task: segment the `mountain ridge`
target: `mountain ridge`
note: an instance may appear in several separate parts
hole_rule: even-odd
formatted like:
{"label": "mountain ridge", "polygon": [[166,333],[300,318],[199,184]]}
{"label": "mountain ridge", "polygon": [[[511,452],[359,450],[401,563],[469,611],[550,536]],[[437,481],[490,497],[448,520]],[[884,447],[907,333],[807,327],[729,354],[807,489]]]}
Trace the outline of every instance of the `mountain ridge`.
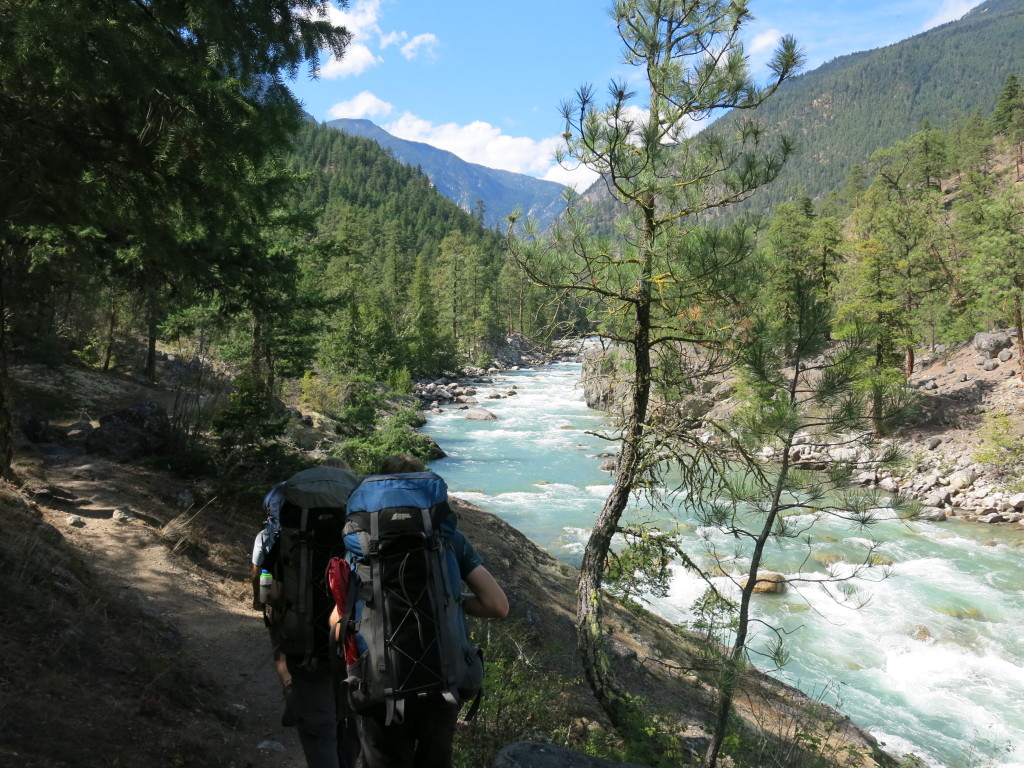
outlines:
{"label": "mountain ridge", "polygon": [[524,215],[534,219],[544,228],[554,220],[562,209],[563,185],[504,170],[491,168],[463,160],[453,153],[424,143],[401,139],[392,135],[369,120],[343,118],[325,122],[326,126],[357,136],[371,139],[390,151],[396,160],[421,169],[441,193],[469,212],[474,212],[483,200],[483,223],[485,227],[504,229],[507,216],[520,207]]}

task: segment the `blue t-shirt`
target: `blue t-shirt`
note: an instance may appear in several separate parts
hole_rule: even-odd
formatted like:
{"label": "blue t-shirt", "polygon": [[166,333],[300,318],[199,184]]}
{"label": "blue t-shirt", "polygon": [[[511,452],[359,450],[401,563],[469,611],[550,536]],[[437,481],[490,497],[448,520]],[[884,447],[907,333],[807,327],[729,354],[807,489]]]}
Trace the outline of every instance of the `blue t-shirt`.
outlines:
{"label": "blue t-shirt", "polygon": [[455,554],[458,563],[460,574],[463,580],[477,567],[483,564],[483,560],[472,545],[460,531],[456,530],[450,539],[450,544]]}

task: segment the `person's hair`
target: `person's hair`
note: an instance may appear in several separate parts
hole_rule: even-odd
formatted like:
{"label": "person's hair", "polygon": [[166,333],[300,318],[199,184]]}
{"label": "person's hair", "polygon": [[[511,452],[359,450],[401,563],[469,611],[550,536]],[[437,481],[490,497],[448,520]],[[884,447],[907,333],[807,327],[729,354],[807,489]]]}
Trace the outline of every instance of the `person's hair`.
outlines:
{"label": "person's hair", "polygon": [[401,454],[391,456],[384,460],[378,470],[377,474],[393,474],[417,472],[422,472],[427,470],[426,465],[419,459],[413,456],[405,454]]}
{"label": "person's hair", "polygon": [[322,462],[323,466],[351,471],[351,467],[349,465],[344,459],[336,457],[329,457]]}

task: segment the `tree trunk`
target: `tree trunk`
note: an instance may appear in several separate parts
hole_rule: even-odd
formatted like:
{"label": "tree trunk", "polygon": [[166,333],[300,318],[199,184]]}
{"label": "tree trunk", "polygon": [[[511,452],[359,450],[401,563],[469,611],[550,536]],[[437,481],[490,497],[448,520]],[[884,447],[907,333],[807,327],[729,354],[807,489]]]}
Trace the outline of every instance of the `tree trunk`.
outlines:
{"label": "tree trunk", "polygon": [[1022,302],[1020,290],[1014,295],[1014,309],[1018,354],[1018,363],[1022,380],[1024,380],[1024,317],[1022,317]]}
{"label": "tree trunk", "polygon": [[[882,437],[884,430],[882,429],[883,399],[877,380],[872,386],[872,395],[871,414],[873,437]],[[881,373],[884,360],[884,349],[881,341],[876,343],[875,356],[875,376]]]}
{"label": "tree trunk", "polygon": [[108,371],[110,366],[113,355],[113,350],[116,327],[116,305],[113,293],[111,293],[110,302],[108,324],[108,331],[103,359],[102,368],[104,372]]}
{"label": "tree trunk", "polygon": [[[790,452],[795,432],[787,434],[782,447],[779,471],[772,490],[772,501],[753,550],[746,583],[742,587],[737,627],[733,645],[726,659],[719,687],[719,700],[715,715],[715,725],[705,757],[705,765],[709,768],[716,768],[718,759],[728,724],[728,720],[735,694],[737,675],[744,655],[749,627],[749,609],[765,547],[773,529],[781,507],[783,490],[786,486],[790,464]],[[800,378],[800,365],[798,361],[790,386],[789,396],[791,404],[796,402],[796,393]]]}
{"label": "tree trunk", "polygon": [[616,728],[626,725],[626,695],[613,676],[605,651],[601,615],[601,589],[612,538],[619,528],[619,522],[636,484],[644,456],[643,445],[651,382],[650,345],[650,309],[649,288],[642,277],[640,299],[634,306],[636,313],[633,342],[635,372],[629,408],[624,417],[623,431],[615,481],[589,536],[580,570],[577,603],[578,642],[586,676],[595,696]]}
{"label": "tree trunk", "polygon": [[9,383],[7,353],[8,341],[6,332],[7,328],[6,278],[10,253],[10,245],[0,249],[0,477],[14,479],[11,466],[13,459],[14,433],[13,406]]}
{"label": "tree trunk", "polygon": [[155,383],[156,381],[156,356],[157,334],[157,324],[151,315],[147,325],[147,349],[145,369],[145,375],[148,380]]}
{"label": "tree trunk", "polygon": [[909,381],[914,371],[915,361],[915,352],[912,345],[908,344],[905,349],[905,379]]}

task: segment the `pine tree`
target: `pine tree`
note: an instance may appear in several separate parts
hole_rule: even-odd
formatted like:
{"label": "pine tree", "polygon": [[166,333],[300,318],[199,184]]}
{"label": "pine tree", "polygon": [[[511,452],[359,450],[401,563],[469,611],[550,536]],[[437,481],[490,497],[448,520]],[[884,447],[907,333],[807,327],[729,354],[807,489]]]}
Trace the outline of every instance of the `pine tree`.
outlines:
{"label": "pine tree", "polygon": [[579,300],[602,318],[602,333],[627,350],[629,394],[618,431],[621,446],[615,482],[590,534],[582,562],[577,604],[580,648],[588,681],[617,728],[628,729],[630,703],[613,677],[605,656],[600,593],[613,539],[634,489],[647,485],[664,441],[687,432],[680,422],[652,415],[651,392],[690,389],[710,361],[702,357],[681,357],[680,350],[719,346],[723,325],[715,315],[731,306],[726,298],[740,291],[745,280],[740,265],[753,248],[749,229],[710,230],[697,227],[697,216],[741,200],[774,178],[790,148],[786,142],[771,150],[757,125],[744,120],[729,135],[708,131],[691,136],[691,124],[730,106],[741,112],[759,105],[797,68],[800,60],[794,40],[785,37],[771,64],[772,82],[759,88],[748,73],[740,39],[749,15],[746,2],[666,2],[662,0],[619,0],[613,12],[628,62],[647,77],[640,110],[632,105],[635,95],[626,82],[612,82],[607,104],[599,105],[592,87],[584,86],[562,108],[567,146],[561,158],[598,171],[624,211],[616,236],[594,237],[588,231],[588,214],[579,198],[571,198],[566,216],[545,242],[535,241],[531,230],[510,242],[513,254],[531,280]]}

